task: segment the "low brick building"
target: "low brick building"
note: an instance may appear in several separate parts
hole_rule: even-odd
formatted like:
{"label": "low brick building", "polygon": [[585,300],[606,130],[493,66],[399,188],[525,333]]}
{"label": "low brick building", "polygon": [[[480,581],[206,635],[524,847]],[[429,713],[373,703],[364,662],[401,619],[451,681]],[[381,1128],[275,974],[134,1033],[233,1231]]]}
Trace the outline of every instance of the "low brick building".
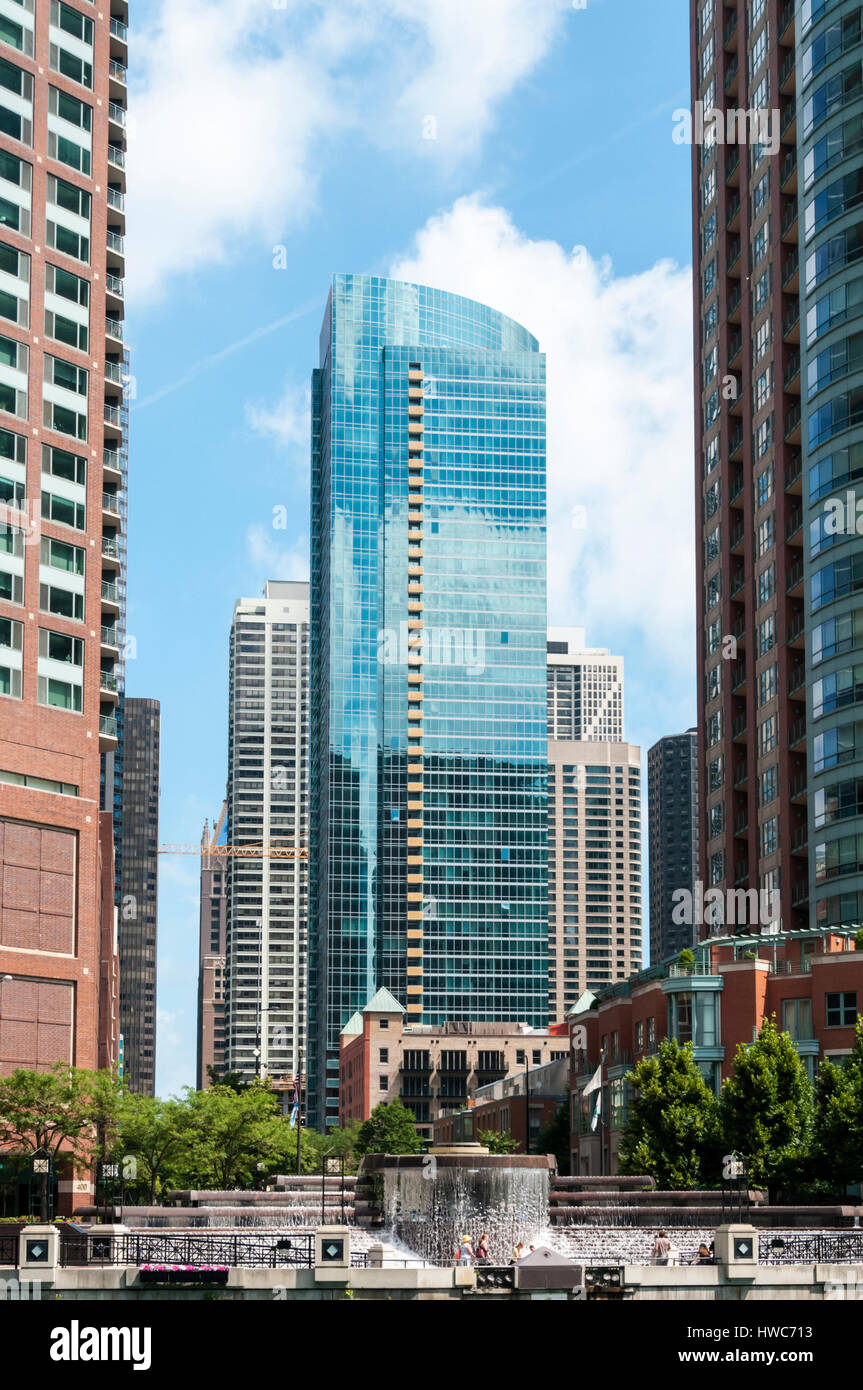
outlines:
{"label": "low brick building", "polygon": [[342,1028],[340,1055],[340,1126],[366,1119],[377,1105],[398,1098],[413,1111],[418,1131],[430,1140],[434,1122],[464,1108],[472,1091],[508,1076],[568,1056],[568,1026],[564,1023],[537,1030],[523,1023],[475,1022],[446,1022],[437,1027],[405,1024],[405,1009],[388,990],[382,989]]}
{"label": "low brick building", "polygon": [[[695,950],[696,964],[691,968],[673,960],[647,969],[596,994],[598,1008],[576,1008],[570,1017],[571,1039],[572,1174],[581,1175],[615,1174],[622,1132],[628,1117],[631,1088],[625,1078],[635,1062],[654,1053],[665,1037],[692,1043],[695,1058],[706,1081],[716,1092],[731,1073],[736,1046],[753,1042],[765,1018],[774,1014],[778,1027],[790,1034],[812,1080],[822,1059],[840,1060],[852,1052],[857,1015],[863,1008],[863,952],[854,951],[850,936],[814,929],[702,942]],[[590,1129],[597,1096],[584,1091],[602,1063],[602,1123]]]}
{"label": "low brick building", "polygon": [[515,1152],[526,1153],[536,1152],[536,1142],[540,1131],[552,1121],[567,1093],[570,1060],[564,1055],[551,1062],[516,1073],[476,1089],[468,1099],[467,1108],[443,1117],[433,1123],[434,1144],[447,1144],[457,1142],[481,1142],[481,1134],[489,1131],[506,1134],[518,1144]]}

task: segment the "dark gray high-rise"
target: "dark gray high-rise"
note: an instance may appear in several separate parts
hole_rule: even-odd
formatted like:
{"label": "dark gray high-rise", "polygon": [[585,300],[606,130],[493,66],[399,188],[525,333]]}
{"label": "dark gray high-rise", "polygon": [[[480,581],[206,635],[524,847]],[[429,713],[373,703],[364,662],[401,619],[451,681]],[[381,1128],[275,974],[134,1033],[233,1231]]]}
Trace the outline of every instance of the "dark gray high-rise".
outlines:
{"label": "dark gray high-rise", "polygon": [[155,1087],[156,951],[157,944],[160,729],[160,705],[156,699],[127,698],[125,702],[125,737],[122,812],[123,859],[120,882],[119,915],[120,1029],[124,1042],[124,1085],[130,1091],[153,1096]]}
{"label": "dark gray high-rise", "polygon": [[672,918],[675,890],[685,889],[692,894],[698,871],[698,753],[697,730],[693,727],[682,734],[663,737],[648,751],[649,881],[650,920],[650,962],[656,963],[692,945],[699,937],[698,927],[690,924],[676,924]]}

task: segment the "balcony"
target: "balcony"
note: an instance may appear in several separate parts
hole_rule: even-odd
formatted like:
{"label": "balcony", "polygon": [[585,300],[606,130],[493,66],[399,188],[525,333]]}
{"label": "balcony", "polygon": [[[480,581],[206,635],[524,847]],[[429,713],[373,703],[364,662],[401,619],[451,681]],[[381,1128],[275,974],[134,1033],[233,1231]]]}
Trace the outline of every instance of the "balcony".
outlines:
{"label": "balcony", "polygon": [[780,90],[784,90],[787,84],[788,91],[793,91],[793,84],[791,81],[795,71],[795,52],[792,47],[785,55],[780,65],[779,80]]}
{"label": "balcony", "polygon": [[732,553],[736,553],[743,549],[745,537],[745,527],[742,519],[732,526],[729,533],[729,545]]}
{"label": "balcony", "polygon": [[737,12],[733,10],[724,28],[723,37],[723,45],[726,50],[730,47],[737,31]]}
{"label": "balcony", "polygon": [[791,510],[786,522],[785,535],[787,541],[791,541],[796,534],[801,530],[803,523],[803,512],[801,507],[796,507]]}
{"label": "balcony", "polygon": [[[735,54],[727,64],[724,82],[724,89],[726,93],[730,93],[731,86],[736,86],[739,65],[737,56]],[[739,166],[739,154],[734,166],[736,168]]]}
{"label": "balcony", "polygon": [[107,292],[120,299],[124,299],[124,280],[121,278],[111,273],[106,273],[105,279]]}
{"label": "balcony", "polygon": [[119,483],[122,473],[122,463],[119,451],[107,448],[103,450],[103,468],[107,471],[117,475],[117,480]]}
{"label": "balcony", "polygon": [[745,713],[735,718],[732,723],[732,735],[733,741],[744,740],[747,729],[747,717]]}
{"label": "balcony", "polygon": [[731,460],[742,450],[743,442],[743,428],[739,426],[729,434],[729,441],[728,446],[729,460]]}
{"label": "balcony", "polygon": [[[791,241],[796,241],[796,226],[798,218],[798,202],[796,197],[789,199],[783,213],[781,223],[781,232],[783,241],[787,238]],[[794,230],[794,237],[790,236]]]}
{"label": "balcony", "polygon": [[125,152],[122,147],[111,142],[108,143],[108,162],[120,170],[125,170]]}
{"label": "balcony", "polygon": [[734,821],[734,836],[742,838],[748,836],[748,813],[744,812],[735,816]]}
{"label": "balcony", "polygon": [[734,765],[732,777],[732,785],[736,788],[745,785],[748,779],[748,765],[745,759],[741,759]]}
{"label": "balcony", "polygon": [[109,121],[120,127],[125,127],[126,123],[126,110],[120,105],[113,101],[109,101],[108,108]]}
{"label": "balcony", "polygon": [[740,204],[740,196],[739,191],[735,191],[729,199],[726,211],[726,228],[729,230],[734,230],[734,224],[739,220]]}
{"label": "balcony", "polygon": [[795,292],[798,287],[799,253],[795,246],[784,258],[782,264],[782,287],[790,293]]}
{"label": "balcony", "polygon": [[[725,166],[725,179],[727,184],[731,183],[732,177],[739,169],[740,159],[739,146],[735,145],[729,148]],[[736,59],[735,61],[735,73],[736,71]]]}
{"label": "balcony", "polygon": [[804,718],[800,718],[793,721],[789,733],[789,749],[806,742],[806,722]]}
{"label": "balcony", "polygon": [[807,795],[807,775],[804,771],[792,776],[790,784],[790,797],[793,802],[805,802]]}
{"label": "balcony", "polygon": [[745,660],[739,659],[731,668],[731,685],[732,691],[737,691],[741,689],[745,686],[747,678],[747,673]]}
{"label": "balcony", "polygon": [[794,23],[795,9],[795,0],[788,0],[780,14],[778,29],[780,42],[784,40],[789,42],[793,42],[794,37],[793,33],[787,35],[788,27]]}
{"label": "balcony", "polygon": [[116,581],[103,580],[101,586],[101,594],[102,606],[108,608],[114,608],[119,612],[120,606],[119,591],[119,587]]}
{"label": "balcony", "polygon": [[[738,498],[743,494],[744,488],[743,472],[742,468],[736,471],[732,478],[729,490],[729,505],[733,505]],[[729,453],[732,453],[732,443],[736,447],[742,444],[742,427],[739,427],[729,442]]]}
{"label": "balcony", "polygon": [[119,568],[121,561],[121,556],[119,543],[116,539],[103,536],[102,541],[101,552],[103,560]]}
{"label": "balcony", "polygon": [[806,850],[808,843],[808,825],[805,823],[791,829],[791,849],[792,853],[799,853]]}
{"label": "balcony", "polygon": [[786,154],[782,164],[780,180],[780,187],[785,194],[796,194],[798,186],[797,181],[797,162],[795,150],[790,150]]}
{"label": "balcony", "polygon": [[110,751],[118,746],[118,732],[117,719],[113,716],[100,714],[99,729],[100,752]]}
{"label": "balcony", "polygon": [[792,406],[790,410],[786,412],[784,420],[784,437],[787,442],[800,443],[801,415],[801,406],[799,402]]}
{"label": "balcony", "polygon": [[798,558],[792,562],[788,569],[786,576],[786,594],[793,597],[802,592],[804,573],[803,560]]}
{"label": "balcony", "polygon": [[742,294],[739,281],[735,281],[729,290],[727,302],[727,313],[730,323],[739,321],[734,317],[740,308]]}
{"label": "balcony", "polygon": [[107,201],[108,205],[118,211],[125,212],[125,194],[121,191],[109,186],[107,190]]}
{"label": "balcony", "polygon": [[[783,339],[793,341],[799,344],[799,327],[800,317],[799,300],[795,300],[791,307],[783,314]],[[798,355],[798,367],[799,365],[799,353]]]}
{"label": "balcony", "polygon": [[127,69],[125,65],[117,60],[111,59],[109,62],[109,77],[114,81],[126,86],[127,84]]}
{"label": "balcony", "polygon": [[113,626],[101,625],[101,646],[110,650],[110,652],[119,652],[120,642],[116,627]]}
{"label": "balcony", "polygon": [[786,391],[789,391],[796,382],[799,391],[800,365],[800,354],[799,349],[792,351],[788,358],[783,371],[783,384]]}
{"label": "balcony", "polygon": [[123,321],[106,316],[105,325],[106,336],[122,342],[124,338],[124,326]]}
{"label": "balcony", "polygon": [[733,870],[734,876],[733,880],[735,885],[748,881],[749,873],[748,860],[744,858],[735,861]]}
{"label": "balcony", "polygon": [[729,248],[726,261],[726,269],[729,274],[733,273],[734,268],[740,262],[741,242],[739,235],[729,239]]}
{"label": "balcony", "polygon": [[106,402],[104,405],[103,416],[105,426],[107,430],[114,431],[122,435],[123,428],[122,411],[120,406],[112,405]]}
{"label": "balcony", "polygon": [[112,672],[100,671],[100,698],[109,701],[115,702],[119,699],[118,683],[116,675]]}
{"label": "balcony", "polygon": [[[792,669],[789,675],[787,690],[789,697],[794,697],[801,689],[805,693],[805,683],[806,679],[805,662],[799,662]],[[805,624],[801,620],[800,627],[801,636],[805,630]],[[789,635],[793,625],[789,624]]]}
{"label": "balcony", "polygon": [[800,450],[792,450],[791,455],[791,461],[785,469],[785,492],[800,494],[800,487],[795,485],[800,483],[802,476],[802,456]]}
{"label": "balcony", "polygon": [[787,625],[786,633],[788,645],[803,645],[803,641],[805,630],[805,619],[803,613],[798,613],[793,615]]}

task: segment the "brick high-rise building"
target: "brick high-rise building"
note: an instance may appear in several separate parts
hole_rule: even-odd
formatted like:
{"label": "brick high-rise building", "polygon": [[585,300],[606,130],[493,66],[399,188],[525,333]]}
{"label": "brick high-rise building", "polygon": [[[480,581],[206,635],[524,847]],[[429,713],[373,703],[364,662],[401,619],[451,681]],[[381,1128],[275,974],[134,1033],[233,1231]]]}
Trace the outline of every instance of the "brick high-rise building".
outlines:
{"label": "brick high-rise building", "polygon": [[119,907],[120,1022],[124,1051],[124,1084],[129,1091],[150,1095],[155,1094],[157,925],[158,917],[158,846],[160,770],[160,706],[157,700],[128,697],[125,701],[124,761],[122,817],[123,856],[119,871],[120,888]]}
{"label": "brick high-rise building", "polygon": [[[847,0],[759,0],[731,5],[700,0],[692,6],[693,96],[703,103],[705,140],[693,148],[699,460],[697,485],[704,595],[699,625],[701,766],[700,786],[704,839],[702,878],[711,886],[779,889],[783,928],[856,930],[863,912],[863,726],[855,717],[863,675],[855,656],[863,647],[863,563],[854,489],[863,476],[863,297],[859,267],[863,252],[862,7]],[[720,137],[707,109],[722,109]]]}
{"label": "brick high-rise building", "polygon": [[111,797],[100,814],[100,757],[117,749],[115,665],[122,653],[116,619],[122,610],[122,530],[126,435],[123,313],[127,3],[32,1],[4,5],[0,37],[0,706],[0,1071],[64,1061],[90,1068],[116,1061],[117,1009]]}
{"label": "brick high-rise building", "polygon": [[227,900],[227,859],[214,854],[215,847],[226,844],[227,801],[211,831],[208,822],[204,827],[201,844],[200,911],[200,941],[198,994],[196,1083],[199,1090],[210,1086],[210,1068],[219,1077],[225,1073],[225,991]]}
{"label": "brick high-rise building", "polygon": [[[702,821],[700,877],[708,887],[779,890],[783,928],[806,927],[809,923],[806,806],[805,527],[800,495],[804,482],[801,450],[809,413],[801,361],[800,290],[809,273],[811,232],[798,231],[798,197],[804,190],[798,147],[804,127],[804,105],[813,90],[795,64],[796,6],[783,0],[752,0],[731,5],[712,0],[692,0],[692,83],[696,109],[693,172],[698,546],[699,594],[699,804]],[[723,113],[721,123],[709,117],[715,107]]]}

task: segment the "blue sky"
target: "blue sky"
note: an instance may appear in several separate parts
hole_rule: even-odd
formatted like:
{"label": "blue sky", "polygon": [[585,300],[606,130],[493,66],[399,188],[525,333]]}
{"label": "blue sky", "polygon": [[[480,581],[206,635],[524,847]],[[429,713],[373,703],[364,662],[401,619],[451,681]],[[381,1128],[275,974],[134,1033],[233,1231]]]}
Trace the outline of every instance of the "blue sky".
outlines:
{"label": "blue sky", "polygon": [[[197,843],[204,818],[218,814],[226,779],[228,629],[235,598],[258,592],[267,577],[307,577],[308,388],[330,276],[337,269],[402,275],[481,298],[525,322],[549,354],[550,620],[587,627],[589,644],[608,646],[626,657],[627,737],[643,746],[694,722],[692,451],[689,150],[672,142],[672,112],[688,101],[687,0],[589,0],[582,10],[563,0],[199,0],[138,0],[130,40],[129,327],[136,395],[131,416],[129,618],[138,653],[128,666],[128,693],[159,698],[162,705],[161,840]],[[194,857],[160,860],[158,1091],[165,1094],[194,1081],[198,865]],[[289,529],[273,530],[273,508],[287,507]]]}

